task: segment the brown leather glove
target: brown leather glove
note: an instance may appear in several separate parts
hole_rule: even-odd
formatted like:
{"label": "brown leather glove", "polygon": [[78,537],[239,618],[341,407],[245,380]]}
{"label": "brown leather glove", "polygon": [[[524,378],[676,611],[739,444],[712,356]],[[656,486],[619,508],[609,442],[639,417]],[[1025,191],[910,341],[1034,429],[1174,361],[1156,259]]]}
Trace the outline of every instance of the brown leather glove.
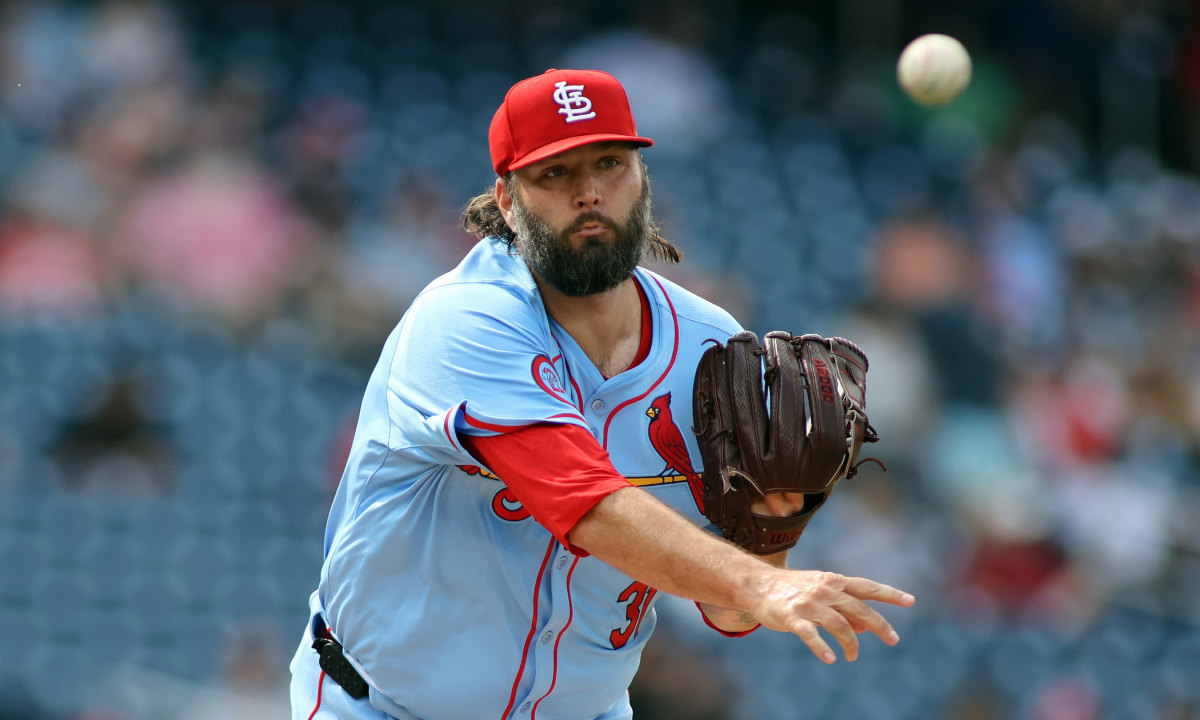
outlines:
{"label": "brown leather glove", "polygon": [[[839,480],[856,474],[861,445],[879,440],[865,410],[865,377],[869,363],[861,349],[844,338],[773,331],[764,336],[762,345],[752,332],[737,333],[725,344],[716,343],[705,351],[698,366],[694,386],[694,426],[703,463],[703,513],[722,531],[725,538],[756,554],[771,554],[793,547],[814,513],[821,507]],[[752,512],[751,505],[773,492],[805,493],[804,509],[791,517],[773,517]]]}

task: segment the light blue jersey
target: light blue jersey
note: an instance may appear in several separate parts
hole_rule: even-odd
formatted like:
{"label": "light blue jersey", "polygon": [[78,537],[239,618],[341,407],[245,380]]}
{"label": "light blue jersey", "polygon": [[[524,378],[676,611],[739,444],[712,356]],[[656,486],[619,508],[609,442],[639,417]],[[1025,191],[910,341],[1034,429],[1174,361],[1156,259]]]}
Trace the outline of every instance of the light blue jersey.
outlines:
{"label": "light blue jersey", "polygon": [[[320,586],[312,601],[370,687],[370,704],[391,715],[436,720],[531,718],[554,720],[631,717],[627,690],[655,621],[655,591],[595,558],[575,556],[525,511],[504,485],[463,448],[456,435],[549,422],[577,425],[590,431],[610,455],[617,470],[699,525],[707,525],[689,486],[701,465],[691,426],[692,384],[696,365],[708,339],[725,340],[741,328],[727,312],[642,267],[635,274],[651,304],[653,337],[648,356],[638,365],[606,381],[570,336],[548,316],[533,278],[524,262],[499,238],[481,240],[457,268],[433,282],[418,297],[388,339],[368,383],[350,456],[329,516]],[[683,455],[662,438],[683,439]]]}

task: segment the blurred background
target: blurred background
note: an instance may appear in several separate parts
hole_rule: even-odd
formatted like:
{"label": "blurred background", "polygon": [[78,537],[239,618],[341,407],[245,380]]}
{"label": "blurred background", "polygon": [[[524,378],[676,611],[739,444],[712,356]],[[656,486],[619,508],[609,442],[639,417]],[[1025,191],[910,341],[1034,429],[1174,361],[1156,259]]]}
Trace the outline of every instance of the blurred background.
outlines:
{"label": "blurred background", "polygon": [[[632,692],[639,719],[1200,719],[1200,33],[1195,0],[935,0],[470,2],[61,2],[0,4],[0,639],[0,718],[27,720],[287,718],[287,669],[319,571],[323,526],[365,380],[385,336],[422,285],[454,265],[474,241],[457,227],[461,206],[492,183],[485,128],[510,83],[550,67],[603,67],[624,80],[644,134],[658,217],[686,259],[661,271],[727,307],[749,328],[846,335],[871,357],[869,404],[887,474],[870,465],[840,488],[793,553],[793,564],[877,578],[918,594],[916,609],[890,614],[904,639],[896,649],[867,638],[857,664],[819,665],[797,639],[763,631],[732,641],[704,629],[690,604],[661,600],[660,623]],[[929,31],[955,34],[973,53],[976,77],[964,97],[936,111],[916,107],[896,89],[894,63],[906,41]]]}

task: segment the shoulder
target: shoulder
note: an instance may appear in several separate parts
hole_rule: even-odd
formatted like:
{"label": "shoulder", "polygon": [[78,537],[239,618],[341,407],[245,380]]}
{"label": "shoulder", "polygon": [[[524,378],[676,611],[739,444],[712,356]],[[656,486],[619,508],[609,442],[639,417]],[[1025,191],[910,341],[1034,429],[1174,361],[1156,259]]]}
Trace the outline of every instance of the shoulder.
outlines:
{"label": "shoulder", "polygon": [[496,364],[499,356],[524,358],[546,353],[553,343],[548,317],[536,285],[523,261],[507,252],[503,241],[481,240],[455,268],[433,281],[419,293],[389,336],[383,352],[393,373],[401,371],[407,376],[431,367],[478,367],[478,363]]}
{"label": "shoulder", "polygon": [[524,261],[500,239],[492,237],[480,240],[455,268],[435,279],[419,293],[409,313],[432,311],[446,320],[456,314],[505,316],[540,310],[541,304],[536,284]]}
{"label": "shoulder", "polygon": [[679,284],[652,271],[639,267],[638,272],[643,281],[643,285],[668,306],[681,324],[689,324],[703,326],[727,335],[732,335],[742,329],[740,323],[725,309],[691,291]]}
{"label": "shoulder", "polygon": [[551,336],[546,312],[536,285],[524,262],[514,254],[509,254],[503,241],[489,238],[479,242],[455,268],[431,282],[418,294],[390,334],[385,353],[394,353],[396,359],[418,359],[447,352],[488,353],[503,348],[530,347],[541,348],[547,345]]}

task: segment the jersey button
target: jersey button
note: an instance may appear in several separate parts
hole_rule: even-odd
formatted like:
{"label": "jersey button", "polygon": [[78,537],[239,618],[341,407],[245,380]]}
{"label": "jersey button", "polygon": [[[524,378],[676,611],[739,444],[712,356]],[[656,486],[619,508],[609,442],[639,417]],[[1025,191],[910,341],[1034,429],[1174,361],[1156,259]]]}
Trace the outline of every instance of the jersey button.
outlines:
{"label": "jersey button", "polygon": [[547,631],[542,635],[541,641],[543,644],[547,644],[553,639],[554,635],[554,631]]}
{"label": "jersey button", "polygon": [[605,405],[603,401],[599,399],[596,399],[591,402],[590,406],[592,410],[598,412],[604,409]]}
{"label": "jersey button", "polygon": [[557,561],[557,568],[561,569],[565,567],[568,561],[569,560],[565,557],[560,557]]}
{"label": "jersey button", "polygon": [[530,702],[526,702],[520,708],[522,713],[528,713],[532,705]]}

